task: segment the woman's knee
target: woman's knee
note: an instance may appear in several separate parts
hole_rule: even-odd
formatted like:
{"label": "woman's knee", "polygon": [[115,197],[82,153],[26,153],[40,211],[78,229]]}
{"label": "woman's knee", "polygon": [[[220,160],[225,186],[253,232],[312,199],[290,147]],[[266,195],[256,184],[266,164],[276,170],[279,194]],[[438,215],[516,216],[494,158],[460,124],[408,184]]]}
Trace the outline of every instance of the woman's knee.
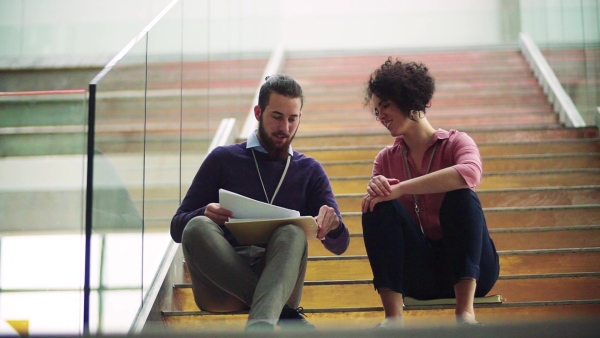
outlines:
{"label": "woman's knee", "polygon": [[367,226],[376,226],[380,224],[384,221],[390,219],[390,215],[394,215],[398,212],[394,205],[394,201],[386,201],[375,204],[373,211],[368,211],[362,214],[362,222],[363,230]]}
{"label": "woman's knee", "polygon": [[378,203],[375,207],[373,211],[362,214],[362,222],[363,236],[367,237],[372,236],[377,236],[377,237],[388,234],[391,232],[399,231],[412,222],[406,209],[396,200]]}
{"label": "woman's knee", "polygon": [[465,208],[480,207],[480,202],[476,194],[473,190],[466,188],[460,189],[446,192],[444,198],[442,202],[442,208],[450,210],[456,210]]}

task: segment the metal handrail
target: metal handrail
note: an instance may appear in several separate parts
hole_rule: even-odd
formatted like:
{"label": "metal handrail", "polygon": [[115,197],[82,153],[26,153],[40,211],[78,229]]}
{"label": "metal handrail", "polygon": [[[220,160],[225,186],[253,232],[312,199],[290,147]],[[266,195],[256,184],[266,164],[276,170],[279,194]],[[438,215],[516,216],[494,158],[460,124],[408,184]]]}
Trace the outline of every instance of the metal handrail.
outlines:
{"label": "metal handrail", "polygon": [[553,106],[554,111],[559,114],[559,121],[569,127],[585,127],[586,124],[580,113],[569,96],[565,91],[559,81],[554,72],[547,62],[543,55],[529,34],[525,33],[520,33],[519,38],[519,42],[521,50],[533,71],[540,85],[547,96],[549,101]]}

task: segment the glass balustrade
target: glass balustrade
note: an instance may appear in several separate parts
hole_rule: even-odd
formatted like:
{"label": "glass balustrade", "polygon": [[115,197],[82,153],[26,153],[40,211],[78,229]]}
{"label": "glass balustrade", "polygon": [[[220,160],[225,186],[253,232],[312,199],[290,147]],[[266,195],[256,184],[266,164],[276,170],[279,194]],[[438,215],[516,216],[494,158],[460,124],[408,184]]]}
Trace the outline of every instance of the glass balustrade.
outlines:
{"label": "glass balustrade", "polygon": [[570,96],[586,123],[592,125],[596,124],[597,108],[600,104],[600,1],[596,0],[566,1],[562,0],[521,0],[521,18],[522,30],[530,34],[556,75],[566,92]]}
{"label": "glass balustrade", "polygon": [[[242,123],[246,116],[268,57],[246,57],[241,53],[234,22],[226,22],[224,33],[218,18],[213,22],[211,9],[232,14],[241,12],[241,0],[218,5],[208,1],[174,1],[169,8],[90,83],[90,109],[94,114],[93,147],[88,148],[93,157],[91,200],[91,257],[89,308],[89,332],[120,333],[128,331],[140,308],[144,306],[162,260],[172,242],[169,232],[170,221],[202,161],[222,119],[234,117]],[[183,11],[198,10],[198,22],[183,19]]]}
{"label": "glass balustrade", "polygon": [[8,92],[0,92],[0,215],[0,323],[0,336],[25,328],[32,333],[60,334],[80,332],[82,327],[81,312],[84,265],[84,209],[87,120],[86,89]]}

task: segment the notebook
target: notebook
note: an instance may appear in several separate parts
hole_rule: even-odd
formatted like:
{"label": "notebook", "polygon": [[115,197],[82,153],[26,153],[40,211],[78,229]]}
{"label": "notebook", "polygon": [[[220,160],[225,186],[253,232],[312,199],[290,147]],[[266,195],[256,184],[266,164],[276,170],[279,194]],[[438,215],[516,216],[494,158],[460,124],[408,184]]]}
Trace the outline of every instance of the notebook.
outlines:
{"label": "notebook", "polygon": [[221,207],[232,211],[233,215],[225,225],[232,233],[238,242],[243,245],[260,244],[267,244],[276,228],[285,224],[293,224],[302,228],[305,233],[308,240],[317,239],[318,226],[313,216],[301,216],[298,211],[281,207],[258,201],[220,188],[219,193],[219,202]]}

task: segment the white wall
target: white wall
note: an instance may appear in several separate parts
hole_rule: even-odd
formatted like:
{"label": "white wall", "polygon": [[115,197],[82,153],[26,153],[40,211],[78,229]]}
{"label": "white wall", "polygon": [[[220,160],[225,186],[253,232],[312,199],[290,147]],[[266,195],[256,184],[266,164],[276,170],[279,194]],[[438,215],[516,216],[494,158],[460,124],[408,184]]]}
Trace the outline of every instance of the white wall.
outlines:
{"label": "white wall", "polygon": [[106,60],[107,55],[113,55],[150,21],[170,0],[130,0],[126,1],[116,0],[19,0],[0,0],[0,58],[26,59],[51,58],[57,59],[66,58],[71,62],[84,61],[88,58]]}
{"label": "white wall", "polygon": [[410,48],[485,45],[493,45],[501,43],[500,36],[500,0],[427,0],[423,1],[405,0],[347,0],[343,1],[309,0],[300,1],[284,0],[285,36],[287,43],[292,50],[367,48]]}
{"label": "white wall", "polygon": [[[504,0],[241,0],[180,0],[175,13],[161,24],[163,28],[150,46],[155,51],[169,53],[181,46],[181,38],[169,39],[170,32],[183,37],[185,51],[192,54],[267,52],[282,40],[291,51],[439,47],[494,45],[503,43],[501,36],[501,4]],[[143,29],[171,0],[0,0],[0,67],[21,64],[38,65],[50,62],[67,64],[105,62]],[[185,20],[183,27],[177,19],[183,15]]]}

